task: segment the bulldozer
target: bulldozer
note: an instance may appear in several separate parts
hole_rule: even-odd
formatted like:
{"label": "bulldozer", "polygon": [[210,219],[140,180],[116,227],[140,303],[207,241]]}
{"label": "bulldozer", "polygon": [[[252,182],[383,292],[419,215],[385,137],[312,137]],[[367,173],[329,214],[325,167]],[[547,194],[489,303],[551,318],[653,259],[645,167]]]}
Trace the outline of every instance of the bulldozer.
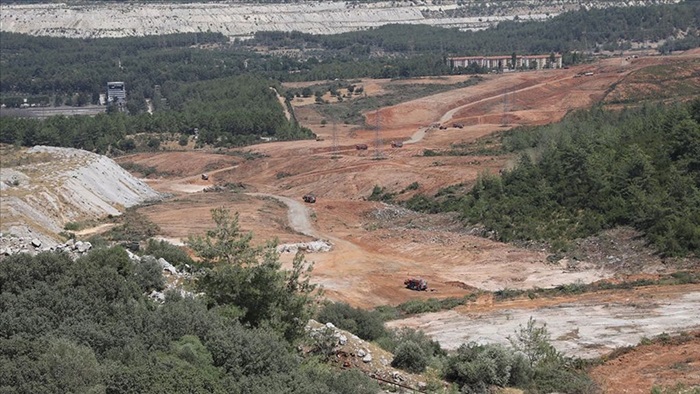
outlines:
{"label": "bulldozer", "polygon": [[409,278],[404,281],[404,284],[408,289],[418,291],[426,291],[428,287],[427,281],[423,279],[419,278]]}
{"label": "bulldozer", "polygon": [[303,196],[303,201],[307,203],[315,203],[316,201],[316,197],[312,194],[307,194]]}

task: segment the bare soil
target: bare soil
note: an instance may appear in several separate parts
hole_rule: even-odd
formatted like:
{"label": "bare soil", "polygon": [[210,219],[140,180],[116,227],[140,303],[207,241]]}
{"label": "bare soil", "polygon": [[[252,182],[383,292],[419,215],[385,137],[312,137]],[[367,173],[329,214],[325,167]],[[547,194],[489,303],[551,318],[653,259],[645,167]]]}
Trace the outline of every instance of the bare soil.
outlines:
{"label": "bare soil", "polygon": [[[300,242],[312,239],[290,223],[286,200],[271,199],[258,193],[300,201],[305,193],[315,193],[318,202],[305,205],[315,235],[333,243],[331,252],[308,254],[307,259],[315,262],[312,280],[322,285],[328,298],[367,308],[388,304],[394,305],[413,299],[441,298],[471,294],[474,288],[487,290],[547,287],[580,281],[586,283],[639,271],[634,264],[638,259],[654,273],[670,270],[658,256],[634,243],[634,235],[623,230],[580,243],[580,259],[547,261],[550,254],[544,247],[508,245],[475,235],[477,231],[466,229],[451,215],[424,215],[366,199],[377,185],[405,200],[416,193],[431,194],[446,186],[461,183],[469,186],[484,172],[495,173],[509,164],[509,156],[423,157],[424,149],[447,149],[452,144],[468,143],[516,125],[537,125],[558,121],[570,111],[598,103],[615,89],[624,89],[626,77],[647,67],[683,63],[700,57],[700,53],[692,52],[683,55],[643,57],[626,61],[616,58],[566,69],[490,75],[478,85],[461,88],[381,109],[379,139],[376,131],[338,124],[334,143],[332,126],[322,124],[316,105],[306,100],[293,101],[296,118],[325,140],[266,143],[248,148],[265,156],[251,160],[209,152],[165,152],[135,155],[119,159],[155,167],[161,174],[177,174],[146,180],[157,190],[174,194],[173,199],[139,210],[162,228],[162,237],[178,240],[211,227],[209,210],[223,205],[240,214],[241,226],[261,239],[277,237],[283,242]],[[544,300],[510,305],[507,313],[502,304],[481,300],[478,315],[472,310],[455,310],[391,324],[421,327],[437,338],[454,333],[453,348],[465,339],[465,324],[494,332],[493,319],[511,322],[499,330],[499,335],[510,335],[513,328],[539,312],[558,339],[575,331],[578,338],[562,348],[575,353],[599,355],[619,345],[635,343],[642,336],[697,327],[700,288],[676,286],[669,290],[623,291],[574,297],[551,304]],[[404,81],[361,80],[366,95],[382,94],[391,83],[457,83],[462,76]],[[417,275],[428,280],[430,292],[415,292],[403,288],[404,278]],[[246,188],[238,192],[203,193],[205,187],[241,182]],[[629,247],[608,243],[603,253],[595,245],[619,236]],[[412,141],[401,148],[390,148],[389,141]],[[646,312],[658,320],[633,320]],[[373,124],[376,111],[366,114],[367,124]],[[370,149],[357,151],[354,144],[367,144]],[[442,318],[455,323],[451,326],[441,325]],[[662,318],[673,310],[675,320]],[[206,182],[199,175],[206,171],[210,176]],[[282,255],[283,262],[290,262],[292,256]],[[414,190],[407,187],[415,182],[420,186]],[[617,323],[606,329],[613,316]],[[464,123],[464,128],[451,127],[456,123]],[[590,71],[593,76],[579,76]]]}

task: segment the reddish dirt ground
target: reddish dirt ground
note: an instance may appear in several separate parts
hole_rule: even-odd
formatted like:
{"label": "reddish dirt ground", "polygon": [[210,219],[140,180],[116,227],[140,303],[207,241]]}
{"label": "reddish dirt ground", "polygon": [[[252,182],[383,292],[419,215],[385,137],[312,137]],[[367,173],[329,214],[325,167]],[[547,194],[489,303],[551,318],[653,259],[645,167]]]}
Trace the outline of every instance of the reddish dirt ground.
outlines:
{"label": "reddish dirt ground", "polygon": [[[452,144],[469,142],[516,125],[537,125],[558,121],[571,110],[589,107],[613,92],[619,97],[632,89],[624,81],[649,66],[670,65],[700,58],[700,50],[677,56],[654,56],[628,60],[617,58],[565,69],[486,76],[479,85],[457,89],[381,109],[381,140],[413,141],[400,149],[392,149],[385,143],[375,149],[375,131],[337,124],[337,149],[333,149],[332,126],[320,124],[323,117],[315,110],[313,100],[294,100],[296,118],[325,140],[267,143],[238,150],[258,152],[265,157],[251,159],[206,151],[139,154],[118,159],[154,167],[159,171],[147,181],[157,189],[174,195],[160,204],[140,208],[141,212],[160,226],[163,238],[179,240],[213,227],[208,210],[222,206],[239,213],[242,230],[255,232],[256,244],[277,236],[281,242],[303,242],[311,239],[289,227],[286,206],[276,200],[245,194],[255,192],[283,196],[298,200],[309,191],[319,197],[316,204],[308,205],[315,231],[334,244],[331,252],[307,254],[306,259],[316,263],[311,279],[324,287],[325,297],[363,307],[399,303],[418,298],[460,296],[468,294],[475,288],[486,289],[547,287],[576,281],[589,282],[616,276],[616,272],[590,261],[548,263],[546,250],[522,248],[473,235],[451,215],[423,215],[367,200],[375,184],[405,199],[416,193],[431,194],[443,187],[459,183],[472,184],[482,172],[496,172],[509,165],[510,158],[497,156],[422,157],[423,149],[446,149]],[[676,344],[643,346],[593,369],[593,376],[606,393],[648,393],[653,386],[700,385],[700,343],[697,333],[692,341]],[[530,310],[580,302],[589,304],[630,303],[642,307],[662,294],[685,291],[683,286],[627,291],[612,291],[553,299],[515,300],[497,304],[487,297],[453,313],[498,313],[499,309]],[[424,78],[406,81],[361,80],[366,95],[383,94],[389,84],[416,83],[456,83],[469,77],[458,76],[445,78]],[[411,275],[427,278],[431,292],[415,292],[403,288],[403,280]],[[243,187],[234,192],[203,193],[203,187],[240,182]],[[643,258],[653,272],[663,272],[663,264],[645,250]],[[358,151],[353,147],[360,142],[370,145],[367,151]],[[374,124],[374,112],[367,114],[367,124]],[[293,256],[284,254],[281,261],[288,264]],[[420,186],[415,190],[406,190],[415,181]],[[201,180],[200,173],[208,172],[209,180]],[[448,126],[444,131],[432,126],[438,124]],[[464,128],[450,127],[455,123],[464,123]],[[633,76],[629,84],[641,82]],[[592,76],[578,76],[589,71]]]}
{"label": "reddish dirt ground", "polygon": [[[680,341],[673,339],[666,344],[662,343],[656,343],[648,345],[641,345],[618,357],[614,357],[591,371],[591,376],[603,389],[605,393],[636,394],[649,394],[654,386],[663,389],[669,389],[682,388],[688,391],[677,390],[671,392],[680,392],[697,393],[700,388],[700,332],[689,333],[686,340]],[[697,391],[690,391],[693,387]]]}
{"label": "reddish dirt ground", "polygon": [[[283,242],[301,242],[310,240],[286,225],[285,209],[281,204],[243,194],[247,192],[261,192],[298,199],[309,191],[317,195],[319,201],[312,206],[314,224],[319,232],[336,244],[331,252],[308,255],[307,259],[316,262],[313,278],[325,287],[328,297],[364,307],[400,303],[413,298],[459,296],[467,293],[458,283],[485,289],[543,287],[576,281],[591,282],[615,273],[581,264],[574,271],[561,264],[546,263],[546,251],[520,248],[479,237],[458,229],[454,218],[443,218],[441,223],[432,223],[376,202],[366,201],[374,186],[380,186],[404,199],[416,193],[430,194],[447,185],[474,182],[480,173],[497,171],[508,165],[509,157],[462,156],[423,157],[423,149],[444,149],[455,143],[469,142],[503,129],[504,107],[509,126],[547,123],[559,120],[570,110],[587,107],[601,100],[612,87],[631,73],[647,66],[687,60],[698,54],[684,56],[640,58],[630,62],[612,59],[568,69],[489,75],[479,84],[442,93],[385,108],[380,111],[382,141],[407,140],[421,130],[427,130],[424,137],[397,150],[384,144],[377,150],[374,145],[375,131],[356,129],[346,125],[337,126],[337,149],[334,153],[330,126],[320,124],[322,118],[313,108],[316,104],[298,106],[294,109],[301,122],[326,140],[320,141],[273,142],[245,148],[266,156],[248,161],[238,156],[200,152],[166,152],[127,156],[118,160],[156,167],[162,176],[149,179],[151,186],[176,196],[158,205],[142,208],[142,212],[159,225],[165,238],[184,238],[191,233],[200,233],[211,225],[208,210],[222,205],[240,213],[243,230],[253,231],[259,239],[277,237]],[[396,83],[456,83],[467,76],[445,78],[424,78],[409,81],[363,80],[367,95],[381,94],[384,85]],[[246,186],[242,193],[200,193],[205,186],[239,181]],[[425,276],[433,291],[420,293],[403,289],[403,280],[408,276]],[[387,215],[406,220],[400,228],[385,225],[386,220],[373,220]],[[465,128],[428,128],[436,122],[450,127],[454,123],[465,123]],[[353,146],[365,142],[371,149],[358,152]],[[208,181],[202,181],[198,175],[204,172],[211,174]],[[367,115],[367,124],[373,124],[374,111]],[[414,182],[420,184],[417,190],[405,189]],[[593,72],[593,76],[576,76],[585,72]]]}

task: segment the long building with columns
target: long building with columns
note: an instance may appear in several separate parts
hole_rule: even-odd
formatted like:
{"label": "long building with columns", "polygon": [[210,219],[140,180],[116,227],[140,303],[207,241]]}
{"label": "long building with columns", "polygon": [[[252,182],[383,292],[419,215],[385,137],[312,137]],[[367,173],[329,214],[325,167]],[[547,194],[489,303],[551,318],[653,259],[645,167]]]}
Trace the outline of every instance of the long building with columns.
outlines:
{"label": "long building with columns", "polygon": [[533,69],[556,68],[562,68],[562,58],[561,54],[556,54],[552,55],[516,55],[515,66],[512,65],[512,55],[494,56],[451,57],[446,58],[452,68],[461,67],[466,68],[471,64],[475,64],[482,68],[491,69]]}

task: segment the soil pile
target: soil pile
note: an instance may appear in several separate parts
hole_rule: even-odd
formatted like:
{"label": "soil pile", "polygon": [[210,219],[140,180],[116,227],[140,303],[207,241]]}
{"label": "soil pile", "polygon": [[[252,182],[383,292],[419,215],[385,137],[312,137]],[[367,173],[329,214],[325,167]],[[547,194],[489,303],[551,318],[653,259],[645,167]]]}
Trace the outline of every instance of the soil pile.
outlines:
{"label": "soil pile", "polygon": [[36,146],[25,151],[16,151],[7,154],[7,168],[5,161],[0,171],[0,201],[2,220],[0,230],[19,237],[36,238],[47,244],[55,244],[56,235],[63,230],[66,223],[100,218],[109,215],[119,215],[126,208],[151,200],[157,200],[162,196],[107,157],[76,149],[41,146]]}

